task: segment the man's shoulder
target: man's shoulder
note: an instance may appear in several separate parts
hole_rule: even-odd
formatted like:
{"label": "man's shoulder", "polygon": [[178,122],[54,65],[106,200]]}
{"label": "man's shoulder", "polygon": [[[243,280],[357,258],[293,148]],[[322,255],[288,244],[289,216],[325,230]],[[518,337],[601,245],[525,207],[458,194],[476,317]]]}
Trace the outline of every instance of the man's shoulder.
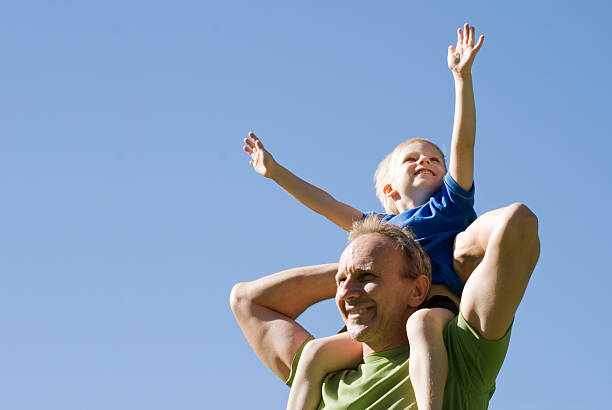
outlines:
{"label": "man's shoulder", "polygon": [[448,323],[444,331],[444,340],[448,355],[448,373],[444,396],[444,404],[443,409],[455,410],[487,409],[489,401],[495,390],[495,380],[505,357],[509,343],[510,331],[501,339],[492,341],[482,338],[461,314],[461,313]]}
{"label": "man's shoulder", "polygon": [[416,401],[409,376],[409,359],[410,351],[407,345],[402,347],[372,354],[365,357],[363,362],[355,369],[343,370],[329,374],[324,381],[323,397],[320,408],[332,407],[337,408],[383,408],[416,409]]}

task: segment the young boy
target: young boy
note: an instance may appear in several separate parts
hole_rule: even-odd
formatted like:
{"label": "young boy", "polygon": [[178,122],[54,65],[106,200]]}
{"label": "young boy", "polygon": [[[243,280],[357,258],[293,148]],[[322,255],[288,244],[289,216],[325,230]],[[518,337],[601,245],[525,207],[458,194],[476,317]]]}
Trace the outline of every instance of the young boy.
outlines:
{"label": "young boy", "polygon": [[[471,74],[471,65],[484,40],[482,35],[475,44],[474,28],[465,23],[463,30],[459,27],[457,47],[450,46],[448,52],[448,65],[454,76],[456,94],[454,123],[449,167],[447,171],[442,151],[434,144],[424,139],[412,139],[401,144],[381,162],[375,174],[377,194],[389,214],[381,216],[381,221],[411,228],[432,261],[433,282],[430,297],[421,310],[411,316],[407,324],[407,334],[411,349],[410,376],[419,409],[441,410],[448,365],[442,333],[445,326],[458,312],[458,301],[464,284],[471,272],[459,270],[453,259],[453,241],[476,217],[473,207],[473,173],[475,126],[475,110]],[[354,341],[346,334],[341,334],[312,341],[306,345],[295,376],[287,408],[296,409],[316,408],[321,398],[321,384],[326,374],[336,370],[355,367],[362,359],[361,344]],[[363,213],[336,200],[327,193],[299,178],[277,163],[254,134],[250,133],[243,148],[252,158],[251,164],[259,174],[272,179],[303,204],[324,216],[346,230],[350,230],[353,222],[364,217]],[[361,320],[357,312],[352,319],[350,314],[348,320]]]}

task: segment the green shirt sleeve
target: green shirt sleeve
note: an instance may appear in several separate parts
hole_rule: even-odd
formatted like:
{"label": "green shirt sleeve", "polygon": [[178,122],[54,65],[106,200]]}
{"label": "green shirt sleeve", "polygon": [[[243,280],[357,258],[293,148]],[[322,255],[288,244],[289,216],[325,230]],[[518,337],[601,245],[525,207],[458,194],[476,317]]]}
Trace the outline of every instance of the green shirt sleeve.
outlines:
{"label": "green shirt sleeve", "polygon": [[505,358],[509,343],[511,327],[500,340],[488,340],[479,335],[477,331],[469,325],[463,316],[460,314],[448,324],[444,332],[444,339],[448,354],[449,371],[444,396],[444,409],[486,409],[489,401],[495,390],[495,381]]}
{"label": "green shirt sleeve", "polygon": [[289,378],[286,381],[286,385],[290,387],[291,387],[294,379],[297,366],[301,357],[302,352],[307,343],[315,339],[313,338],[315,337],[311,336],[310,335],[298,349],[295,354],[293,359],[292,360]]}

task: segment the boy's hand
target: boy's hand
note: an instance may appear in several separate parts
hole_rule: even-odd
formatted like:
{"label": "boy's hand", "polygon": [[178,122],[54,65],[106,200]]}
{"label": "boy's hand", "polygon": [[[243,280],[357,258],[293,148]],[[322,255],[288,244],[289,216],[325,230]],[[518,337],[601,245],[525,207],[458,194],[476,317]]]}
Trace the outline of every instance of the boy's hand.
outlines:
{"label": "boy's hand", "polygon": [[474,46],[475,38],[474,27],[471,27],[466,23],[463,31],[460,27],[457,32],[458,36],[457,46],[449,46],[448,53],[448,65],[453,74],[466,75],[470,75],[470,71],[475,57],[482,45],[485,37],[482,34],[479,38],[478,43]]}
{"label": "boy's hand", "polygon": [[251,157],[250,165],[252,165],[255,171],[261,175],[268,178],[272,178],[272,172],[277,164],[272,155],[264,149],[262,142],[257,138],[253,132],[249,132],[248,136],[251,139],[245,138],[244,141],[243,150],[248,153]]}
{"label": "boy's hand", "polygon": [[296,199],[310,209],[324,216],[334,223],[347,231],[351,229],[353,221],[361,219],[363,215],[360,211],[338,201],[328,193],[317,187],[303,180],[276,162],[271,154],[265,150],[261,141],[257,138],[253,132],[249,132],[249,138],[245,138],[243,148],[251,157],[250,163],[256,172],[274,181]]}

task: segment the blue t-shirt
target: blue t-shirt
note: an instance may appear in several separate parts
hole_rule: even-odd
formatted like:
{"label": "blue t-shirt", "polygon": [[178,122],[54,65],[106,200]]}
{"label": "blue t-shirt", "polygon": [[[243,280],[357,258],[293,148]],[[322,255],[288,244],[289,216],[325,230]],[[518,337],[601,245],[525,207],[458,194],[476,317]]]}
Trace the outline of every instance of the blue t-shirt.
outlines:
{"label": "blue t-shirt", "polygon": [[[399,214],[376,214],[382,217],[381,221],[403,227],[409,227],[416,236],[419,243],[430,257],[432,269],[432,282],[436,284],[445,284],[455,295],[460,296],[463,288],[463,284],[453,270],[453,249],[455,236],[466,229],[476,218],[476,214],[473,208],[474,200],[474,185],[469,192],[460,187],[449,174],[445,174],[441,190],[431,197],[427,203]],[[375,215],[371,212],[363,215]]]}

